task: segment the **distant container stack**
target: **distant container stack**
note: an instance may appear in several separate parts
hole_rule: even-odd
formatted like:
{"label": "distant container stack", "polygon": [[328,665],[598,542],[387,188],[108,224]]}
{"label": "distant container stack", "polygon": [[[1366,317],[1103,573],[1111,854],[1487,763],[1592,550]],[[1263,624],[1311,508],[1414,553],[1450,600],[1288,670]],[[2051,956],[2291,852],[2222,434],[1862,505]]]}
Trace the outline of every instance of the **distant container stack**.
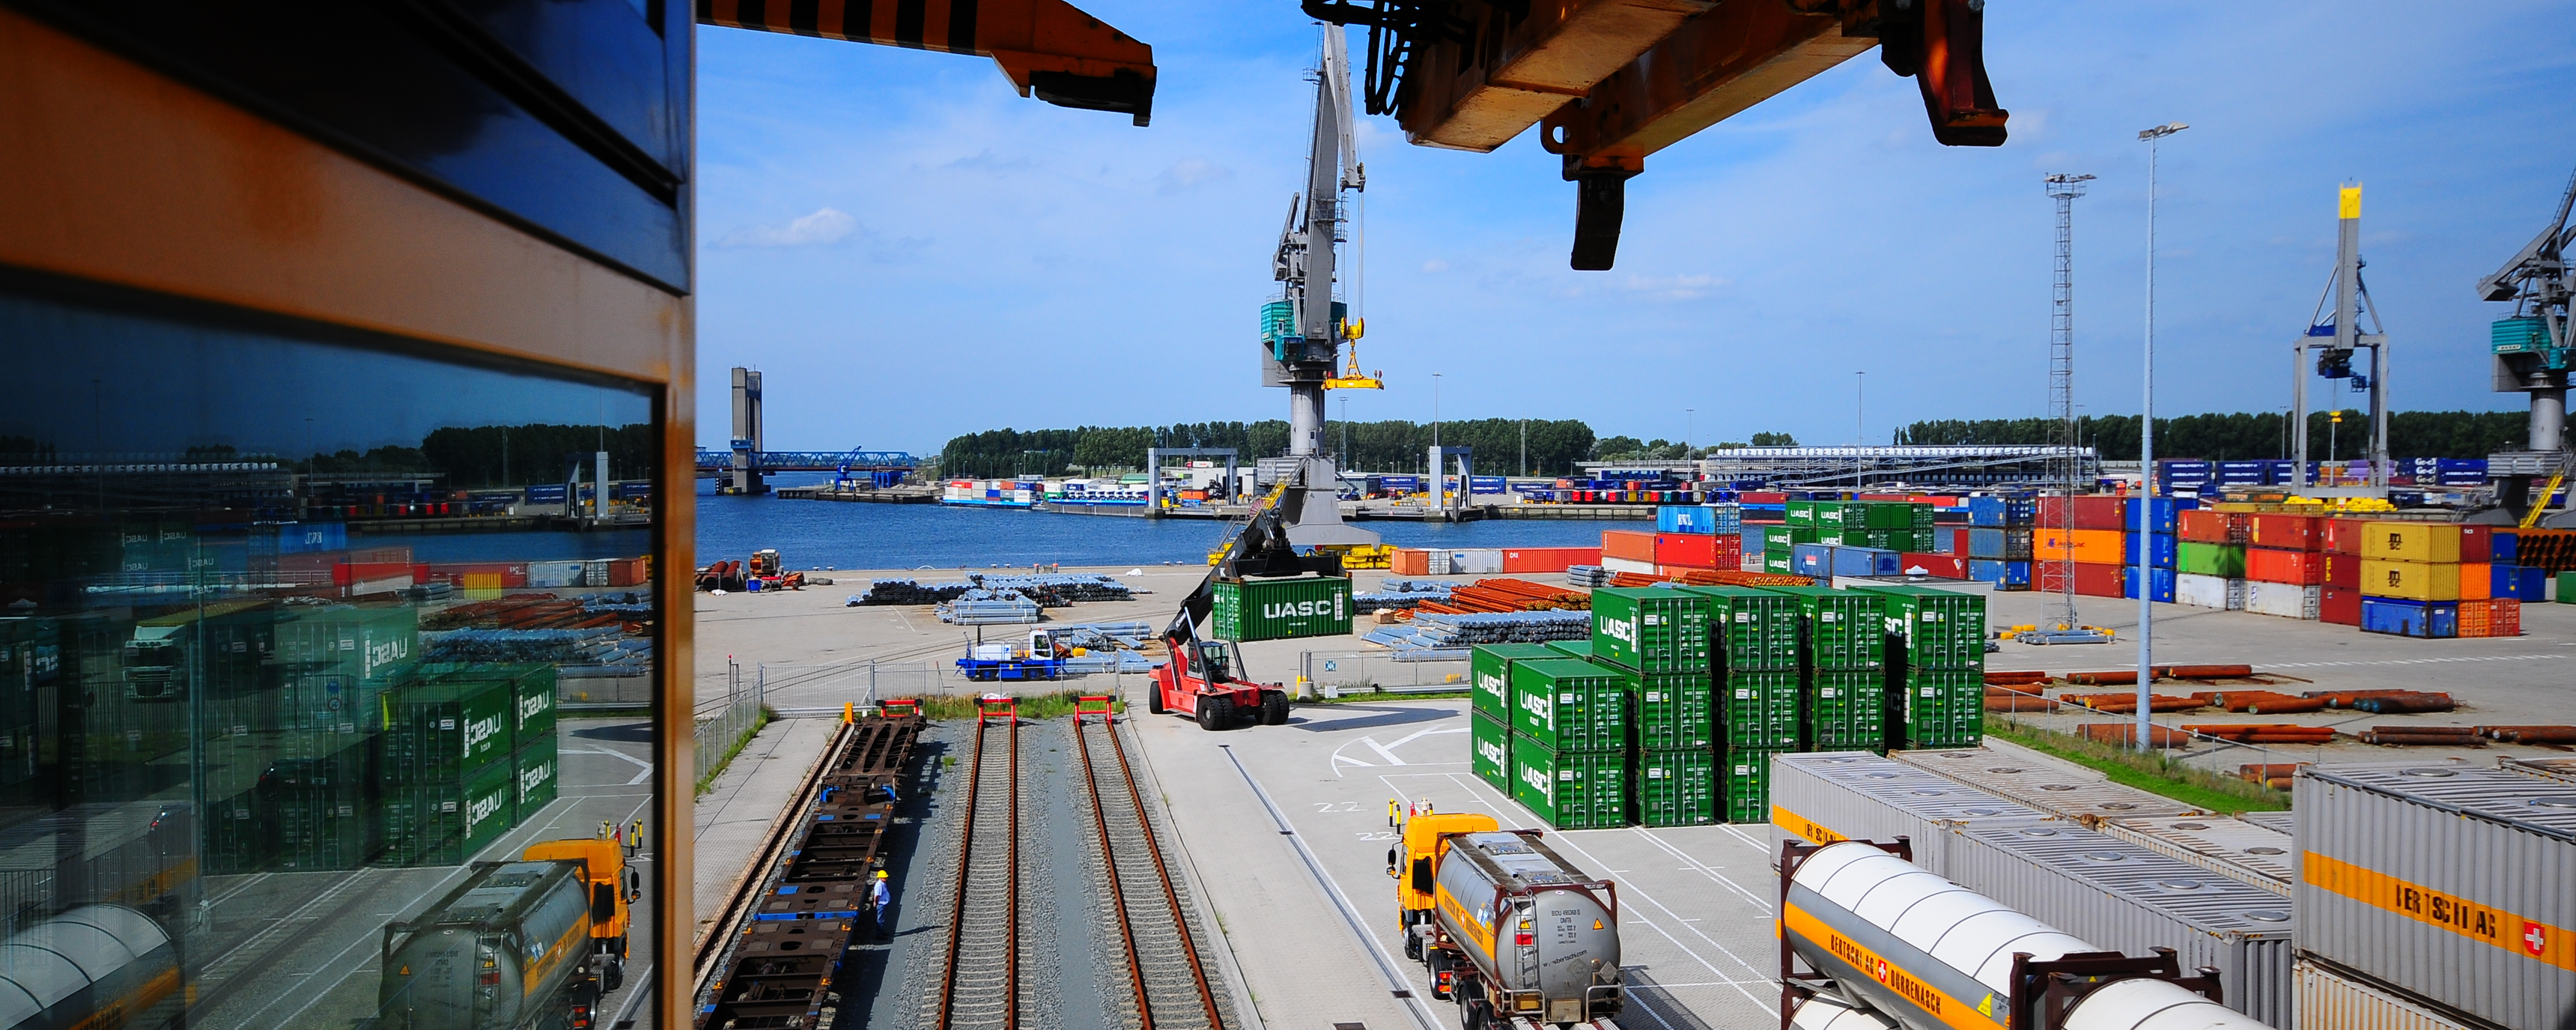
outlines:
{"label": "distant container stack", "polygon": [[1985,496],[1968,498],[1967,571],[1969,579],[1992,584],[1997,590],[2029,590],[2036,584],[2032,562],[2034,524],[2038,513],[2035,499],[2018,497]]}
{"label": "distant container stack", "polygon": [[1986,608],[1984,596],[1942,589],[1901,585],[1870,585],[1859,590],[1881,596],[1886,630],[1885,659],[1886,746],[1906,748],[1970,747],[1982,742]]}

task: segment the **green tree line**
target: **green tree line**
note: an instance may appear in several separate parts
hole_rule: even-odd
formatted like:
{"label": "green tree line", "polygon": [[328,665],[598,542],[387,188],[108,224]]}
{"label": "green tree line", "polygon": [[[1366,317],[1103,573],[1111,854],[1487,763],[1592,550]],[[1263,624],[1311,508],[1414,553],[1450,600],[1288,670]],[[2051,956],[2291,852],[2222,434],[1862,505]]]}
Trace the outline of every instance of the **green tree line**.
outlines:
{"label": "green tree line", "polygon": [[[423,469],[446,472],[446,486],[456,489],[513,486],[562,482],[574,456],[584,463],[584,479],[588,477],[592,455],[603,449],[609,453],[611,477],[638,478],[659,462],[659,441],[650,423],[620,426],[529,424],[516,426],[447,427],[430,432],[415,452]],[[333,466],[364,457],[345,451],[339,456],[318,456],[312,461],[322,471],[344,471]]]}
{"label": "green tree line", "polygon": [[[2483,457],[2496,451],[2521,449],[2527,443],[2528,417],[2526,412],[2427,411],[2390,413],[2390,457]],[[2292,449],[2286,412],[2189,415],[2155,420],[2157,457],[2223,460],[2289,458]],[[1918,421],[1894,431],[1892,442],[1898,445],[2044,445],[2051,441],[2052,420],[2041,418]],[[2349,410],[2338,428],[2327,412],[2311,412],[2307,427],[2311,460],[2327,460],[2330,444],[2334,457],[2365,458],[2369,431],[2366,413]],[[2076,421],[2079,442],[2096,448],[2106,461],[2136,461],[2140,454],[2140,419],[2135,416],[2082,416]]]}
{"label": "green tree line", "polygon": [[[1234,448],[1247,468],[1255,459],[1286,453],[1289,429],[1284,419],[1247,422],[1209,422],[1154,426],[1030,430],[999,429],[957,436],[946,443],[938,459],[940,475],[971,478],[1001,478],[1022,475],[1064,476],[1076,469],[1089,473],[1141,469],[1147,448]],[[1593,431],[1586,423],[1573,420],[1476,419],[1441,423],[1438,434],[1443,445],[1473,447],[1479,474],[1519,474],[1526,425],[1528,469],[1531,475],[1561,475],[1595,454]],[[1430,425],[1399,420],[1325,423],[1323,447],[1346,469],[1393,472],[1421,472],[1433,434]]]}

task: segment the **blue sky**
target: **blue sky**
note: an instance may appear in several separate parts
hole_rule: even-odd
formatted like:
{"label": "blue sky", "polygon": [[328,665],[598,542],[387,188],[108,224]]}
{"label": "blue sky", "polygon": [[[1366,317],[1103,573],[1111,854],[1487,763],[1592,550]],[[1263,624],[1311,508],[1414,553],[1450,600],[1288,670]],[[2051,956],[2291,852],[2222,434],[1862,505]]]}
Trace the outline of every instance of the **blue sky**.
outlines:
{"label": "blue sky", "polygon": [[[1384,394],[1351,391],[1350,418],[1432,418],[1437,371],[1442,416],[1584,418],[1602,433],[1718,442],[1769,429],[1828,444],[1854,437],[1854,371],[1868,372],[1864,421],[1873,443],[1912,419],[2044,414],[2052,208],[2039,179],[2059,170],[2100,176],[2076,207],[2077,403],[2094,415],[2137,411],[2146,231],[2144,127],[2178,119],[2193,128],[2164,142],[2159,195],[2158,412],[2286,408],[2290,343],[2306,323],[2331,268],[2338,183],[2363,182],[2365,272],[2392,339],[2394,408],[2519,408],[2522,397],[2488,392],[2487,325],[2505,309],[2475,300],[2472,287],[2539,229],[2576,163],[2576,49],[2566,46],[2576,4],[2268,4],[2106,2],[1990,5],[1987,62],[2013,138],[1996,150],[1933,144],[1915,88],[1866,54],[1652,157],[1630,187],[1618,268],[1599,274],[1567,269],[1574,191],[1529,133],[1485,156],[1409,146],[1389,118],[1366,118],[1359,143],[1367,168],[1363,362],[1388,378]],[[953,434],[975,430],[1285,417],[1285,392],[1257,386],[1255,322],[1280,221],[1301,179],[1318,30],[1287,1],[1080,0],[1085,9],[1154,46],[1160,79],[1152,127],[1017,97],[990,60],[729,30],[700,30],[700,441],[722,445],[728,366],[765,370],[772,447],[935,449]]]}

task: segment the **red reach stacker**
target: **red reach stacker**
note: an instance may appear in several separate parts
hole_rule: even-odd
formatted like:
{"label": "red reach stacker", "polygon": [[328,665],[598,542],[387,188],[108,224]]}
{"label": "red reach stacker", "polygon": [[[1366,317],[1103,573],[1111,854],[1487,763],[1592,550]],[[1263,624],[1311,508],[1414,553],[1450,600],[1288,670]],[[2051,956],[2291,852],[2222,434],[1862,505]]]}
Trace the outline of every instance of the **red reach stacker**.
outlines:
{"label": "red reach stacker", "polygon": [[1303,510],[1303,487],[1291,484],[1258,509],[1220,555],[1207,576],[1184,601],[1162,638],[1172,657],[1155,668],[1147,710],[1155,714],[1174,713],[1192,716],[1205,730],[1223,730],[1251,722],[1267,725],[1285,725],[1289,712],[1288,694],[1281,684],[1263,683],[1248,678],[1239,650],[1233,642],[1200,640],[1196,625],[1210,614],[1215,582],[1247,576],[1284,576],[1310,572],[1326,576],[1341,576],[1340,555],[1328,552],[1298,554],[1288,541],[1288,513]]}

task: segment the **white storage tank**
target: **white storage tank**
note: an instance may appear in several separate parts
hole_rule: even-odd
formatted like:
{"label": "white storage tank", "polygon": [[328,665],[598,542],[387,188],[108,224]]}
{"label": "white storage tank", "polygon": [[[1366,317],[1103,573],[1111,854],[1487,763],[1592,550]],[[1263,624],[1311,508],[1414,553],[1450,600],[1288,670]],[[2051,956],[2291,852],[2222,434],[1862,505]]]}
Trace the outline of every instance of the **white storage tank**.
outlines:
{"label": "white storage tank", "polygon": [[2428,763],[2416,766],[2308,766],[2293,784],[2304,870],[2296,891],[2304,950],[2321,959],[2498,1025],[2516,1028],[2562,1028],[2576,1009],[2576,783],[2507,770]]}
{"label": "white storage tank", "polygon": [[1945,849],[1952,880],[2111,949],[2139,955],[2156,946],[2175,947],[2184,968],[2217,967],[2227,1007],[2279,1028],[2290,1026],[2294,923],[2291,906],[2283,897],[2094,831],[2063,822],[1954,828]]}
{"label": "white storage tank", "polygon": [[1792,838],[1819,845],[1852,838],[1887,842],[1904,835],[1911,842],[1915,863],[1936,874],[1947,869],[1940,852],[1947,839],[1943,827],[1984,822],[2028,823],[2049,818],[2044,812],[1865,751],[1778,754],[1771,757],[1771,828],[1769,856],[1776,866],[1782,843]]}

